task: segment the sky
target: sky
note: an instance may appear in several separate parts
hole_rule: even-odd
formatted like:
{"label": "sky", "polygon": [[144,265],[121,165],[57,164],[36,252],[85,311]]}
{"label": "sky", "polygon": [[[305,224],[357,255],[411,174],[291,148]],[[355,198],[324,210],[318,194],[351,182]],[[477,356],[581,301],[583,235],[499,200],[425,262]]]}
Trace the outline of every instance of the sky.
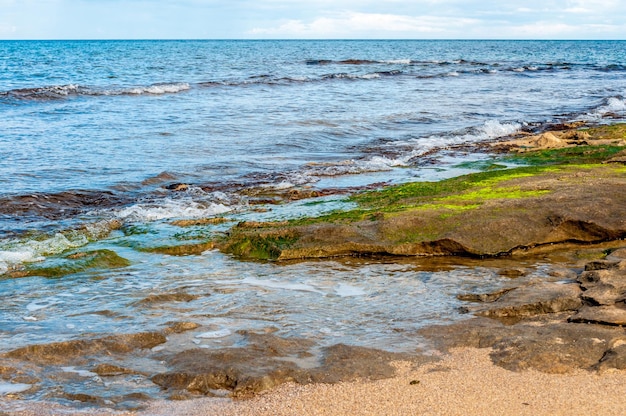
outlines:
{"label": "sky", "polygon": [[306,0],[0,0],[0,39],[362,39],[626,39],[626,0]]}

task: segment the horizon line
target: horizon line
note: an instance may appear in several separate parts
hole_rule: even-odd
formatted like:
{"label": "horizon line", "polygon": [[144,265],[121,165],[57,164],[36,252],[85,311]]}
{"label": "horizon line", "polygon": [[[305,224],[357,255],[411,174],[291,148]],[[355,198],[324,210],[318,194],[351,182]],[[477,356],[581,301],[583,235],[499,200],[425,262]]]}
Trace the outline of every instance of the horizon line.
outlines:
{"label": "horizon line", "polygon": [[4,38],[0,38],[0,42],[5,41],[521,41],[525,42],[536,41],[626,41],[626,38],[22,38],[18,39]]}

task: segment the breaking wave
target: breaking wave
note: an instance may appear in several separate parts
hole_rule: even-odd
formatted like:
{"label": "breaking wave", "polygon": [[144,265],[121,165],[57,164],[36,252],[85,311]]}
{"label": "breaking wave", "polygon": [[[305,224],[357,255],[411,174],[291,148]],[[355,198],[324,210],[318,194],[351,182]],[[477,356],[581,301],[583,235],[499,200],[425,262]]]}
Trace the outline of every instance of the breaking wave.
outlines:
{"label": "breaking wave", "polygon": [[141,87],[124,88],[102,89],[94,88],[73,84],[48,86],[33,88],[27,88],[15,89],[4,92],[0,92],[0,97],[12,98],[22,100],[54,100],[63,99],[74,96],[108,96],[131,95],[139,95],[148,94],[152,95],[171,94],[182,92],[190,89],[190,85],[187,83],[159,83]]}
{"label": "breaking wave", "polygon": [[616,118],[621,119],[626,118],[626,98],[621,96],[616,96],[605,99],[601,105],[587,113],[582,115],[577,119],[588,121],[597,121],[606,118]]}
{"label": "breaking wave", "polygon": [[8,240],[0,240],[0,275],[4,274],[9,271],[23,264],[43,261],[47,257],[57,255],[69,250],[87,245],[89,242],[98,240],[108,235],[111,231],[120,227],[121,223],[114,220],[104,220],[94,223],[86,224],[77,229],[61,231],[49,236],[40,236],[31,238]]}
{"label": "breaking wave", "polygon": [[138,222],[150,222],[176,218],[185,219],[207,218],[234,211],[235,207],[219,200],[219,199],[214,202],[197,201],[191,198],[173,199],[168,198],[157,202],[153,202],[139,203],[122,209],[116,212],[116,216],[123,220]]}

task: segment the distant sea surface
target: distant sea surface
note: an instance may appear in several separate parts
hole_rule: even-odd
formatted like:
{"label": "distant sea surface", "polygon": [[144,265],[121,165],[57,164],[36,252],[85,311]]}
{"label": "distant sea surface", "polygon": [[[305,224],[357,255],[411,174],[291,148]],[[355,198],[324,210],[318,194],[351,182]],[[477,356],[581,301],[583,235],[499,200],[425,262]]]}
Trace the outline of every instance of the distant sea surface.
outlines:
{"label": "distant sea surface", "polygon": [[[215,251],[184,257],[151,254],[136,248],[201,240],[224,231],[236,221],[280,219],[319,214],[351,205],[340,195],[276,205],[254,201],[255,195],[302,190],[338,189],[417,180],[433,180],[471,171],[463,162],[481,157],[445,150],[555,123],[580,120],[598,124],[626,119],[626,41],[179,41],[0,41],[0,352],[34,344],[161,328],[171,320],[192,320],[215,329],[215,337],[196,338],[196,344],[211,348],[237,344],[237,329],[279,328],[278,336],[310,337],[323,346],[341,342],[406,350],[412,341],[403,333],[423,325],[461,319],[455,311],[457,291],[490,281],[494,288],[502,284],[494,274],[478,267],[443,273],[421,271],[412,266],[375,263],[344,264],[331,261],[287,265],[242,263]],[[68,252],[108,249],[129,260],[129,267],[81,271],[57,279],[41,276],[14,278],[13,271],[67,262]],[[199,296],[181,308],[150,310],[136,306],[146,295],[181,291]],[[173,220],[207,218],[223,216],[232,222],[182,230],[170,224]],[[29,397],[44,397],[48,388],[44,380],[38,394]],[[12,389],[0,380],[0,392]]]}

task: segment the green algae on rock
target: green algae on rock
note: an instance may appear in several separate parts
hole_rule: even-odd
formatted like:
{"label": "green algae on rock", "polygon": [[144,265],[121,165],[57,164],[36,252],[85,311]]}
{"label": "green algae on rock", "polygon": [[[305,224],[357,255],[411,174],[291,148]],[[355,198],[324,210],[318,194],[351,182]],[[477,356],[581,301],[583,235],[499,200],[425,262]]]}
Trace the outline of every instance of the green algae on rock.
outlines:
{"label": "green algae on rock", "polygon": [[75,253],[61,258],[50,260],[55,264],[51,265],[43,265],[35,264],[27,265],[24,270],[16,271],[20,277],[33,276],[39,276],[53,278],[59,278],[68,275],[91,270],[117,268],[127,267],[131,264],[128,260],[120,256],[114,251],[106,249]]}
{"label": "green algae on rock", "polygon": [[412,256],[453,255],[496,256],[547,245],[563,243],[596,243],[626,237],[626,178],[622,166],[593,165],[575,166],[528,167],[474,174],[435,183],[415,183],[386,188],[354,197],[361,205],[360,209],[282,224],[251,227],[233,227],[219,247],[224,251],[249,259],[277,259],[282,260],[338,256],[382,254]]}
{"label": "green algae on rock", "polygon": [[215,243],[210,241],[209,242],[205,242],[186,244],[180,244],[168,246],[146,247],[137,248],[139,251],[151,253],[155,253],[175,256],[196,255],[200,254],[215,247]]}

